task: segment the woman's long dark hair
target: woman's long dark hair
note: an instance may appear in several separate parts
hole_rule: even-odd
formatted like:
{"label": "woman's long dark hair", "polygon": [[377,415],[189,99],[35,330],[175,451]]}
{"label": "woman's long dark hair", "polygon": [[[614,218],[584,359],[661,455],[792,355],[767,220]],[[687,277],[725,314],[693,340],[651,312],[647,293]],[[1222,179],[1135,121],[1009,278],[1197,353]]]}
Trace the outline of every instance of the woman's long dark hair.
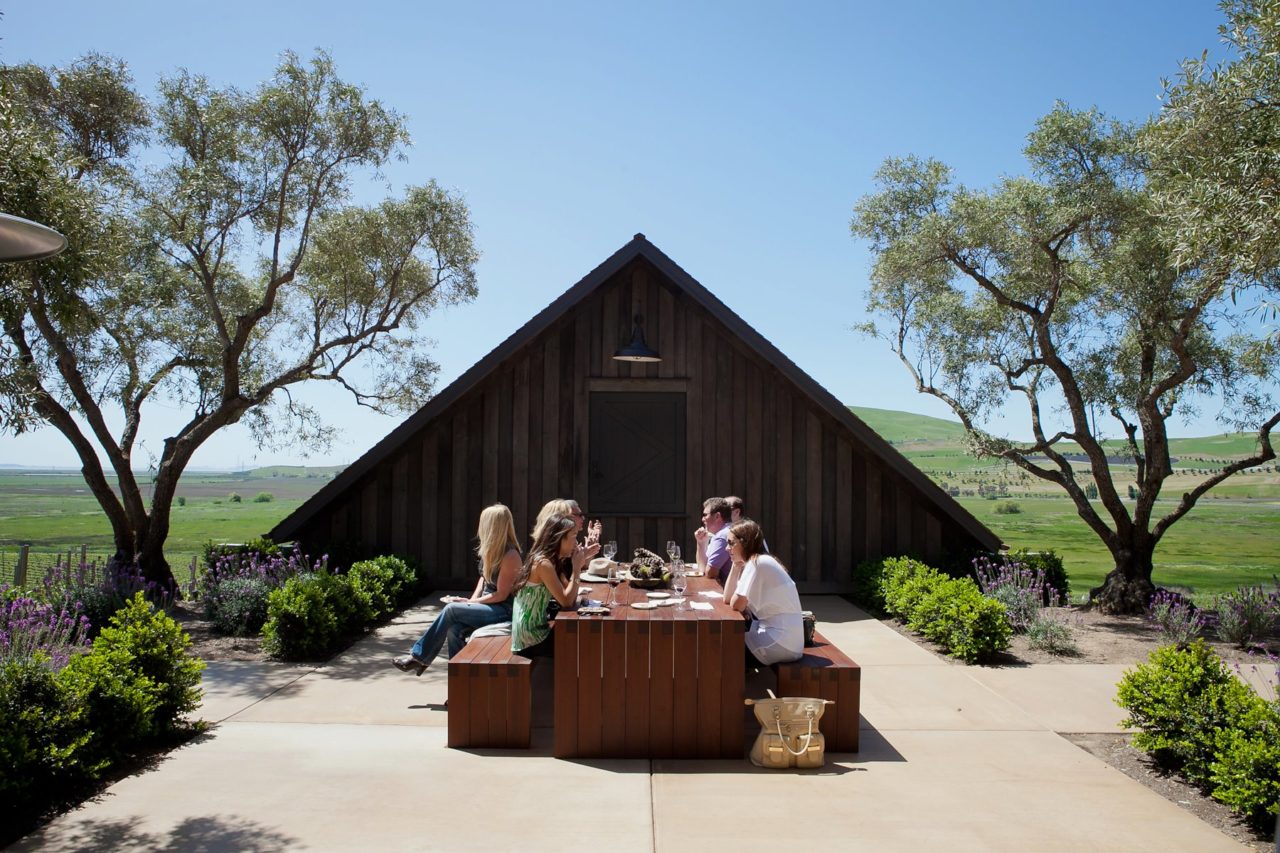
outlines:
{"label": "woman's long dark hair", "polygon": [[748,561],[755,557],[765,553],[764,542],[764,537],[761,529],[757,523],[749,519],[743,519],[729,527],[729,532],[742,546],[744,560]]}
{"label": "woman's long dark hair", "polygon": [[528,582],[532,568],[539,560],[546,560],[556,567],[557,573],[566,578],[572,571],[570,558],[562,558],[559,553],[561,545],[565,537],[574,535],[576,531],[576,522],[572,517],[556,516],[547,520],[540,530],[531,547],[528,555],[515,581],[513,591],[523,588]]}

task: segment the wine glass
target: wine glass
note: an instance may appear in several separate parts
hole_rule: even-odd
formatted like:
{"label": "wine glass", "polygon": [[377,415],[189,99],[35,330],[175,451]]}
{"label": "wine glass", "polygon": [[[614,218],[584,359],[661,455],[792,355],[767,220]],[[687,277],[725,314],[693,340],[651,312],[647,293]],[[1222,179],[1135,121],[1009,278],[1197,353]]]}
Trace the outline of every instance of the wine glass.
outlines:
{"label": "wine glass", "polygon": [[680,608],[685,609],[686,603],[683,598],[688,586],[688,578],[683,570],[683,566],[673,566],[672,588],[680,599]]}
{"label": "wine glass", "polygon": [[613,607],[617,606],[616,593],[616,588],[622,581],[622,569],[620,565],[611,563],[608,570],[607,581],[610,587],[610,594],[609,607]]}
{"label": "wine glass", "polygon": [[617,545],[616,541],[611,540],[606,542],[601,552],[606,559],[612,562],[617,552]]}
{"label": "wine glass", "polygon": [[676,542],[672,541],[667,543],[667,552],[672,564],[680,560],[681,554],[681,550],[679,546]]}

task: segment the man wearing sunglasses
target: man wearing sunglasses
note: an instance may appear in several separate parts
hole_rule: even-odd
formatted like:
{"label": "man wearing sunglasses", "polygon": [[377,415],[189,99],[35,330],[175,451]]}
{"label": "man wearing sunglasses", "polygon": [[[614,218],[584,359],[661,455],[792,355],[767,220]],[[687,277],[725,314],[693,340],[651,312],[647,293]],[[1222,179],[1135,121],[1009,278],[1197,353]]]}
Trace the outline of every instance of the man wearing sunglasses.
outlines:
{"label": "man wearing sunglasses", "polygon": [[699,569],[709,578],[727,575],[730,559],[727,541],[729,521],[731,517],[731,508],[724,498],[715,497],[704,500],[702,520],[703,526],[697,529],[694,534],[697,546],[697,561]]}

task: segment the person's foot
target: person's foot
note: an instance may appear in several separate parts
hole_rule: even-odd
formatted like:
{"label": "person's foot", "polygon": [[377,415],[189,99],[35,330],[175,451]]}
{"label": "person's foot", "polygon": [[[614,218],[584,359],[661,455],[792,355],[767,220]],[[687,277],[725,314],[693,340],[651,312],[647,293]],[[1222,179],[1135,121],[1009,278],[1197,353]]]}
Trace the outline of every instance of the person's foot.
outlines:
{"label": "person's foot", "polygon": [[393,658],[392,662],[394,666],[404,672],[414,672],[415,676],[420,676],[429,665],[417,659],[411,655],[401,655]]}

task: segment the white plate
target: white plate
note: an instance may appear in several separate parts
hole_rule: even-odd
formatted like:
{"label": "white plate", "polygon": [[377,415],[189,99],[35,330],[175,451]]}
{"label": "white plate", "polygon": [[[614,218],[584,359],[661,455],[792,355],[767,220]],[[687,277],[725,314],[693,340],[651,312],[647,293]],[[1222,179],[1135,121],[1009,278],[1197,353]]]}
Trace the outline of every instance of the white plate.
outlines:
{"label": "white plate", "polygon": [[653,599],[666,599],[671,597],[671,594],[666,592],[647,592],[646,594],[648,598]]}
{"label": "white plate", "polygon": [[646,610],[650,610],[655,609],[665,602],[643,601],[645,602],[633,602],[630,606],[635,609]]}

